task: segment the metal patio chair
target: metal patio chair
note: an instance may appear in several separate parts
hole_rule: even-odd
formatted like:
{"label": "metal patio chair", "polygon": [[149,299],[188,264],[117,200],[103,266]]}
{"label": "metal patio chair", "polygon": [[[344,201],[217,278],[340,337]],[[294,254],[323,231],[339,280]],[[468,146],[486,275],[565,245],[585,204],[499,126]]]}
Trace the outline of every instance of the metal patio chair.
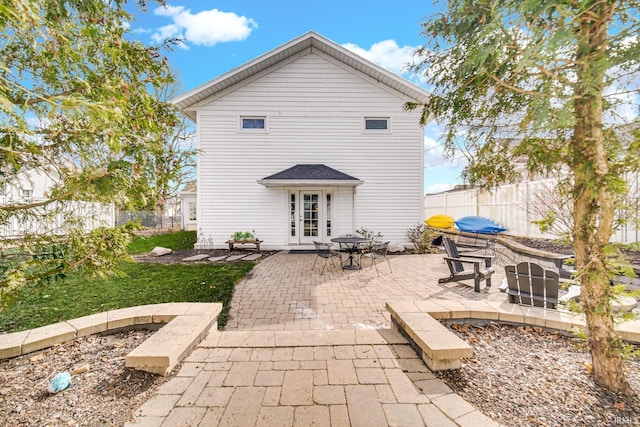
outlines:
{"label": "metal patio chair", "polygon": [[372,246],[370,251],[362,255],[362,258],[370,259],[372,264],[371,267],[375,267],[378,277],[379,273],[375,260],[386,259],[390,271],[392,274],[392,270],[388,256],[388,247],[390,242],[385,242],[383,243],[377,243]]}
{"label": "metal patio chair", "polygon": [[342,264],[342,258],[340,252],[334,249],[330,243],[326,243],[318,242],[314,241],[317,256],[314,260],[312,270],[314,269],[318,258],[324,258],[325,260],[323,267],[321,271],[321,276],[330,258],[333,262],[336,257],[340,259],[340,264]]}

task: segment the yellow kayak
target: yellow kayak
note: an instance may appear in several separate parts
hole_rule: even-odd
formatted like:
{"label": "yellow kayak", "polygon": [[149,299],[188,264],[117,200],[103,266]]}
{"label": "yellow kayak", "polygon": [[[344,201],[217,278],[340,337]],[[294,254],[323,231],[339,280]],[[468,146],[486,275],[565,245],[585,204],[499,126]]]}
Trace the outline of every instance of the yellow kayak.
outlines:
{"label": "yellow kayak", "polygon": [[429,226],[435,228],[439,228],[446,229],[453,228],[455,222],[454,218],[447,215],[434,215],[424,221]]}

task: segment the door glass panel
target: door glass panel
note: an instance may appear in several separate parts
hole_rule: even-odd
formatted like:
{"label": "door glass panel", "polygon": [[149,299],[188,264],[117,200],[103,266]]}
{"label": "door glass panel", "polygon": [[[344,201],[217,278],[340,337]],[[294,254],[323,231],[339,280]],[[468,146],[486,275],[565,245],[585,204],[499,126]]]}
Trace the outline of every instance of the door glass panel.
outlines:
{"label": "door glass panel", "polygon": [[318,194],[304,194],[303,211],[303,232],[305,237],[317,237],[319,232],[319,198]]}
{"label": "door glass panel", "polygon": [[290,234],[291,238],[296,236],[296,194],[291,192],[290,197]]}
{"label": "door glass panel", "polygon": [[325,211],[326,219],[326,234],[327,236],[331,236],[332,228],[331,229],[332,223],[331,225],[332,209],[332,204],[331,193],[327,193],[326,196],[326,207]]}

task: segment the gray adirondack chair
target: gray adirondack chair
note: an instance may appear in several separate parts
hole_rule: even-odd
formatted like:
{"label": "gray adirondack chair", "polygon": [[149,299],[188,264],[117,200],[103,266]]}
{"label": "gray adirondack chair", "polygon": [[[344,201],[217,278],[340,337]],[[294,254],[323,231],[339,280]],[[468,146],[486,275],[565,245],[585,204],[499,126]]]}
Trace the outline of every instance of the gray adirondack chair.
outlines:
{"label": "gray adirondack chair", "polygon": [[449,277],[439,279],[439,283],[445,283],[455,281],[460,281],[474,279],[474,292],[480,292],[480,282],[484,280],[487,287],[491,287],[491,275],[495,272],[491,265],[493,256],[469,255],[460,255],[454,241],[447,237],[443,238],[443,245],[447,253],[445,260],[451,273]]}
{"label": "gray adirondack chair", "polygon": [[508,294],[509,302],[526,305],[555,309],[558,303],[559,281],[560,275],[556,272],[552,270],[546,270],[536,263],[526,262],[522,262],[516,265],[509,265],[505,266],[505,270],[508,287],[506,293]]}

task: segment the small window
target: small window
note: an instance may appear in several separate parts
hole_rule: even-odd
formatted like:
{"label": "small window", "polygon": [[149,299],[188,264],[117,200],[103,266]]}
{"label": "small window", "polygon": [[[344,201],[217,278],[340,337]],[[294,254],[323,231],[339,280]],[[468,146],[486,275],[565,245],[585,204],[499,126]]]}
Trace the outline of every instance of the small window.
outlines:
{"label": "small window", "polygon": [[241,117],[241,128],[244,130],[265,130],[266,121],[265,117]]}
{"label": "small window", "polygon": [[22,197],[27,198],[31,198],[33,195],[33,190],[29,189],[24,189],[24,187],[21,191]]}
{"label": "small window", "polygon": [[365,118],[365,131],[389,131],[389,118]]}

